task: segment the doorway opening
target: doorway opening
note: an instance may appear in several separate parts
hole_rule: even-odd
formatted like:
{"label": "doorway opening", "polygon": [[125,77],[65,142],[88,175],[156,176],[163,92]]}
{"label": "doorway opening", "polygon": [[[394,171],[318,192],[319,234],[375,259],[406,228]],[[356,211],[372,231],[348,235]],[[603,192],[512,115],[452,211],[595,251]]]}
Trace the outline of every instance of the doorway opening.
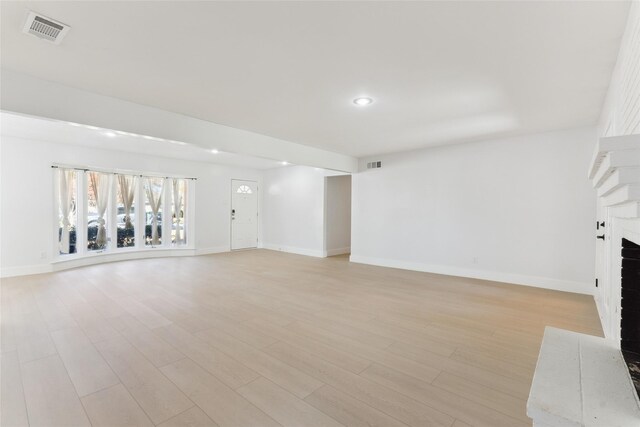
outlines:
{"label": "doorway opening", "polygon": [[328,256],[333,256],[346,254],[350,254],[351,250],[351,189],[352,179],[351,175],[340,175],[338,176],[329,176],[325,177],[325,218],[324,253]]}

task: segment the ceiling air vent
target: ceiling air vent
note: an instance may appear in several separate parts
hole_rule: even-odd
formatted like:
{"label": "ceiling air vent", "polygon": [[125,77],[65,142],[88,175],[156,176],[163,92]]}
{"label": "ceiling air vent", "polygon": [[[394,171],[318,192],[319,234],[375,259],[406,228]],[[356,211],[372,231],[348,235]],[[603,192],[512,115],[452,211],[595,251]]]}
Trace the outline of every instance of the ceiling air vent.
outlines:
{"label": "ceiling air vent", "polygon": [[23,28],[23,32],[51,42],[55,44],[59,44],[70,28],[69,26],[34,12],[29,12],[27,19]]}
{"label": "ceiling air vent", "polygon": [[380,161],[374,161],[372,162],[368,162],[367,165],[367,169],[371,169],[380,168],[382,167],[382,162]]}

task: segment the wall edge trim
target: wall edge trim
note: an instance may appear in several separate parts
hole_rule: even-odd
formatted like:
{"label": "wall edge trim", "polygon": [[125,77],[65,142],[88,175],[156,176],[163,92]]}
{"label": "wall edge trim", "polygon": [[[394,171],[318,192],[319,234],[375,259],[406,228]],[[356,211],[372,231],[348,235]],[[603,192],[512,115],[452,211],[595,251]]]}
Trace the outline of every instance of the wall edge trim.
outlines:
{"label": "wall edge trim", "polygon": [[264,249],[295,254],[316,257],[323,258],[327,256],[326,251],[321,250],[317,250],[302,248],[273,244],[265,243],[263,246]]}
{"label": "wall edge trim", "polygon": [[525,275],[513,273],[463,268],[453,266],[428,264],[378,258],[356,255],[350,255],[350,262],[371,265],[430,273],[485,280],[517,285],[521,285],[540,288],[575,293],[584,294],[593,296],[594,292],[590,283],[573,281],[546,277]]}

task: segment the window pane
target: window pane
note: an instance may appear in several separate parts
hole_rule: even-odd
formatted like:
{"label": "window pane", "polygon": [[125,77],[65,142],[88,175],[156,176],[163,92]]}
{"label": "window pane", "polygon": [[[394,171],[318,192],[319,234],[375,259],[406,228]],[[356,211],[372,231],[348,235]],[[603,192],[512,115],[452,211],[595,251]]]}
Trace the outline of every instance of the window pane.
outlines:
{"label": "window pane", "polygon": [[71,254],[76,253],[76,249],[77,203],[77,172],[72,169],[58,169],[58,186],[59,190],[58,209],[59,216],[58,227],[59,254]]}
{"label": "window pane", "polygon": [[145,183],[145,216],[146,220],[145,229],[145,245],[150,246],[157,246],[162,244],[162,198],[164,182],[164,178],[156,178],[148,177],[144,179]]}
{"label": "window pane", "polygon": [[135,246],[135,204],[134,202],[136,190],[137,177],[132,175],[117,175],[117,187],[118,191],[117,198],[117,248]]}
{"label": "window pane", "polygon": [[107,248],[108,240],[106,214],[110,194],[109,175],[96,172],[88,172],[87,176],[87,246],[88,250],[102,250]]}
{"label": "window pane", "polygon": [[251,188],[248,186],[244,185],[240,185],[238,189],[237,188],[237,193],[247,194],[251,194],[252,192]]}
{"label": "window pane", "polygon": [[186,195],[187,183],[185,179],[173,179],[172,198],[171,207],[172,205],[172,244],[177,245],[186,245],[186,227],[185,223],[186,215],[185,217],[186,209]]}

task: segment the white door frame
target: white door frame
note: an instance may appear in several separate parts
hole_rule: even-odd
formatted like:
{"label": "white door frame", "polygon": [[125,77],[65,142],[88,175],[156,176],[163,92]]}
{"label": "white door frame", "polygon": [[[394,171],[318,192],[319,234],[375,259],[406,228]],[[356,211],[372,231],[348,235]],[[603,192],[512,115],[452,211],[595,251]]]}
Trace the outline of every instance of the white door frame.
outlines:
{"label": "white door frame", "polygon": [[[259,192],[259,183],[257,180],[253,179],[231,178],[230,183],[230,200],[229,221],[229,231],[230,243],[229,247],[230,251],[238,251],[256,249],[260,247],[259,243],[260,229],[260,224],[258,220],[259,216],[260,205]],[[233,209],[233,197],[234,193],[233,188],[233,181],[243,181],[255,183],[256,193],[256,247],[233,249],[233,221],[231,218],[231,213]]]}

